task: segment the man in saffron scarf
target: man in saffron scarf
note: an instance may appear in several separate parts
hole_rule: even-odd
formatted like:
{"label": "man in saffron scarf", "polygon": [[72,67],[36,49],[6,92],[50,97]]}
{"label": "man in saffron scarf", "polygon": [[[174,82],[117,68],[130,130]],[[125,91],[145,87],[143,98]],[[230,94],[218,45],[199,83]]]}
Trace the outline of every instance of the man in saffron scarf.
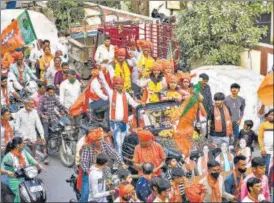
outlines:
{"label": "man in saffron scarf", "polygon": [[9,79],[7,77],[2,75],[1,78],[1,88],[0,86],[1,94],[1,103],[2,107],[5,106],[9,106],[10,104],[10,97],[11,95],[17,98],[17,99],[21,99],[20,98],[19,94],[15,91],[11,84],[9,84],[7,80]]}
{"label": "man in saffron scarf", "polygon": [[234,157],[234,164],[235,168],[233,172],[234,173],[232,173],[226,177],[224,184],[225,186],[225,190],[227,193],[235,195],[236,198],[237,196],[238,201],[241,201],[240,197],[241,195],[241,188],[244,178],[245,180],[246,175],[245,173],[247,168],[246,167],[246,157],[242,155],[239,155]]}
{"label": "man in saffron scarf", "polygon": [[222,202],[222,198],[224,198],[230,201],[233,201],[237,199],[236,197],[226,192],[224,187],[223,186],[223,179],[221,175],[220,177],[220,165],[217,161],[213,160],[214,161],[210,161],[207,163],[208,171],[208,175],[201,180],[200,181],[199,183],[204,185],[204,186],[206,190],[206,194],[204,197],[203,202]]}
{"label": "man in saffron scarf", "polygon": [[120,155],[122,155],[122,146],[123,142],[128,130],[128,116],[129,118],[128,109],[128,105],[129,105],[135,108],[138,106],[138,103],[134,101],[132,97],[126,92],[123,91],[124,85],[124,79],[119,77],[114,77],[113,80],[113,85],[114,89],[111,89],[108,84],[102,71],[100,71],[99,74],[100,79],[101,79],[107,94],[109,98],[110,114],[110,126],[113,133],[114,143],[115,148]]}
{"label": "man in saffron scarf", "polygon": [[161,169],[165,164],[166,155],[165,154],[162,146],[154,141],[154,137],[152,133],[150,131],[146,130],[137,130],[137,134],[139,139],[139,143],[135,148],[133,158],[133,162],[135,167],[137,168],[140,175],[142,174],[142,164],[147,162],[151,162],[154,166],[154,171],[153,169],[154,176],[160,176],[161,174]]}
{"label": "man in saffron scarf", "polygon": [[[81,153],[79,174],[77,184],[77,188],[81,190],[81,198],[78,202],[86,202],[88,201],[89,193],[89,175],[91,166],[96,163],[96,158],[97,154],[103,152],[123,166],[125,169],[126,167],[118,153],[105,141],[103,141],[103,138],[104,134],[103,129],[99,128],[96,129],[93,129],[85,138],[84,145],[83,143],[82,149],[78,150],[80,155]],[[79,161],[79,157],[78,156],[77,162]]]}
{"label": "man in saffron scarf", "polygon": [[[1,166],[1,173],[4,174],[8,175],[8,185],[11,190],[15,195],[14,203],[18,203],[22,201],[20,201],[19,186],[23,179],[19,179],[15,177],[14,173],[18,170],[22,168],[24,168],[30,165],[35,165],[42,170],[45,170],[42,165],[41,165],[36,161],[34,159],[24,148],[24,143],[22,138],[20,137],[14,137],[11,142],[9,142],[10,151],[5,155],[2,161]],[[5,166],[5,162],[12,163],[13,167],[9,167]]]}
{"label": "man in saffron scarf", "polygon": [[141,202],[137,199],[136,194],[134,189],[134,185],[133,187],[130,183],[124,182],[126,183],[121,183],[118,187],[119,193],[119,197],[113,202],[126,203]]}
{"label": "man in saffron scarf", "polygon": [[131,89],[131,75],[128,62],[125,60],[126,54],[126,50],[127,49],[123,48],[118,49],[116,46],[115,54],[117,59],[115,60],[114,69],[114,73],[115,77],[119,77],[123,78],[125,82],[124,83],[124,91],[127,91]]}
{"label": "man in saffron scarf", "polygon": [[33,73],[32,71],[23,60],[24,58],[23,53],[21,52],[16,52],[13,54],[15,62],[10,67],[9,78],[12,78],[13,82],[14,88],[18,90],[23,90],[21,89],[26,88],[27,91],[27,88],[22,86],[26,85],[25,84],[25,83],[30,81],[30,79],[37,80],[37,78]]}
{"label": "man in saffron scarf", "polygon": [[223,93],[219,92],[214,95],[214,99],[215,103],[212,114],[209,117],[209,134],[214,143],[220,145],[223,143],[221,142],[225,142],[229,145],[230,137],[233,141],[232,133],[233,135],[232,124],[232,123],[229,111],[225,105],[224,104],[225,96]]}
{"label": "man in saffron scarf", "polygon": [[1,76],[8,76],[9,69],[10,67],[10,63],[8,61],[4,61],[2,58],[1,65]]}

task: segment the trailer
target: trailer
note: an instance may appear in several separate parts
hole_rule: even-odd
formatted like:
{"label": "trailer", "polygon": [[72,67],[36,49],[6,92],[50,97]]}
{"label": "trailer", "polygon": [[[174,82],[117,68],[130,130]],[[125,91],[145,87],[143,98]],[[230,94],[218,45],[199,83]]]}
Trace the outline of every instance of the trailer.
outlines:
{"label": "trailer", "polygon": [[[175,25],[163,24],[153,18],[111,8],[91,3],[84,3],[84,7],[86,15],[81,25],[72,23],[73,19],[69,18],[69,30],[70,35],[69,40],[69,57],[75,68],[81,75],[84,79],[88,79],[90,75],[90,67],[94,61],[94,57],[97,47],[103,44],[104,35],[107,35],[111,37],[111,44],[126,48],[130,46],[130,40],[134,38],[136,40],[148,40],[152,42],[153,46],[152,54],[153,58],[167,58],[168,54],[172,51],[175,64],[179,57],[179,44],[175,39]],[[80,8],[74,8],[69,11],[69,14],[74,11]],[[170,45],[171,43],[172,50],[170,50]]]}

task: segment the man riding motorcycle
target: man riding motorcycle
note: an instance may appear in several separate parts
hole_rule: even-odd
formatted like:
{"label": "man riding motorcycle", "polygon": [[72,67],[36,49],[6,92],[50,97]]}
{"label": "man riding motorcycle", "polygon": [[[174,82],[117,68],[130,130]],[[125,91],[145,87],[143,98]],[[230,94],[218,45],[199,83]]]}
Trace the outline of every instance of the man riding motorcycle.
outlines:
{"label": "man riding motorcycle", "polygon": [[55,91],[55,87],[51,85],[50,85],[48,86],[47,87],[47,93],[40,99],[38,107],[38,113],[42,119],[42,122],[44,130],[44,135],[45,139],[47,139],[49,134],[48,132],[49,128],[49,124],[55,124],[59,123],[59,119],[56,112],[56,106],[61,115],[69,114],[68,113],[68,109],[60,103],[59,99],[56,96]]}
{"label": "man riding motorcycle", "polygon": [[[33,165],[37,166],[37,167],[42,170],[46,170],[24,149],[24,143],[22,138],[20,137],[14,137],[11,142],[8,143],[6,150],[6,152],[1,164],[1,174],[5,174],[8,175],[8,185],[10,189],[15,195],[14,203],[15,202],[20,202],[19,187],[20,183],[24,180],[16,178],[15,177],[15,173],[16,171],[29,165]],[[12,163],[13,167],[9,167],[5,166],[5,162]]]}
{"label": "man riding motorcycle", "polygon": [[36,81],[38,81],[38,79],[24,61],[23,62],[24,57],[22,52],[15,52],[13,55],[15,62],[10,67],[10,71],[8,77],[9,77],[9,81],[12,81],[13,85],[16,90],[20,90],[20,91],[24,89],[29,92],[31,92],[29,85],[30,79],[32,79]]}

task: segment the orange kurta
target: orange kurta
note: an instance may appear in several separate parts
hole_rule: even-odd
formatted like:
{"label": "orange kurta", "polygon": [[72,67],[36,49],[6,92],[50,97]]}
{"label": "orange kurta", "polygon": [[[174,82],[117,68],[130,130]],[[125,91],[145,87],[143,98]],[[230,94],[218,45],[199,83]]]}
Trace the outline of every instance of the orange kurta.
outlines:
{"label": "orange kurta", "polygon": [[[162,160],[165,160],[166,156],[164,151],[161,145],[155,142],[152,142],[151,146],[144,148],[141,147],[140,144],[135,147],[134,155],[133,157],[133,161],[138,164],[144,163],[146,162],[150,162],[154,164],[154,168],[158,167],[161,164]],[[155,176],[159,176],[161,175],[161,171],[159,169],[155,174]],[[139,175],[143,174],[141,173],[143,172],[139,171]]]}
{"label": "orange kurta", "polygon": [[200,109],[202,115],[206,117],[206,113],[202,103],[196,103],[184,116],[180,117],[180,116],[184,110],[185,107],[188,103],[191,98],[192,97],[188,97],[180,106],[178,111],[176,111],[174,116],[173,117],[173,121],[175,121],[179,119],[179,122],[177,126],[176,132],[175,132],[173,137],[175,142],[179,148],[185,155],[189,155],[192,144],[192,137],[194,132],[194,128],[193,123],[196,119],[197,111]]}
{"label": "orange kurta", "polygon": [[182,200],[182,195],[180,191],[179,185],[174,185],[176,184],[172,183],[171,192],[171,199],[170,197],[169,202],[178,203],[184,202]]}

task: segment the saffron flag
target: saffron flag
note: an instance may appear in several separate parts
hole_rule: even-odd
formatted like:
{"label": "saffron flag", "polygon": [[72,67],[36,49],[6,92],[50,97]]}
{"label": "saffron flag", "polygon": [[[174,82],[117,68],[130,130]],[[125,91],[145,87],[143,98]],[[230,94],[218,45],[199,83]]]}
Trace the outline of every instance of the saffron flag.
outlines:
{"label": "saffron flag", "polygon": [[171,67],[174,72],[174,63],[173,58],[172,47],[172,43],[173,42],[169,41],[168,51],[167,54],[167,58],[166,59],[168,60]]}
{"label": "saffron flag", "polygon": [[201,90],[201,82],[198,82],[193,88],[193,94],[194,92],[193,97],[192,95],[185,107],[180,117],[182,117],[187,114],[187,113],[195,104],[199,102],[199,94]]}
{"label": "saffron flag", "polygon": [[25,45],[27,45],[37,39],[34,29],[27,10],[26,10],[22,13],[15,19],[2,31],[1,36],[1,43],[2,49],[1,54],[3,55],[7,52],[12,51]]}
{"label": "saffron flag", "polygon": [[257,91],[258,97],[262,104],[270,106],[274,105],[273,104],[273,99],[274,83],[273,79],[274,73],[273,71],[266,76],[260,85]]}

